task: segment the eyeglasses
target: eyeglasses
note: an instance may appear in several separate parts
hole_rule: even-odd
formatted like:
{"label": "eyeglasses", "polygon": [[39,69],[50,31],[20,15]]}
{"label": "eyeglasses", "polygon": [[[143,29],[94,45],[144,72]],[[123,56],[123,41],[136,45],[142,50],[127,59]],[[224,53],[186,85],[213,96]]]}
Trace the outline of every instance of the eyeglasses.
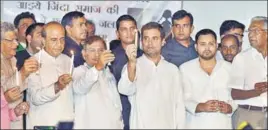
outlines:
{"label": "eyeglasses", "polygon": [[249,29],[244,32],[251,33],[260,34],[262,32],[267,32],[267,29]]}
{"label": "eyeglasses", "polygon": [[92,53],[97,53],[95,52],[100,53],[101,53],[105,50],[103,49],[99,49],[89,48],[84,50],[87,52]]}
{"label": "eyeglasses", "polygon": [[8,43],[18,43],[18,40],[16,39],[12,40],[8,39],[2,39]]}

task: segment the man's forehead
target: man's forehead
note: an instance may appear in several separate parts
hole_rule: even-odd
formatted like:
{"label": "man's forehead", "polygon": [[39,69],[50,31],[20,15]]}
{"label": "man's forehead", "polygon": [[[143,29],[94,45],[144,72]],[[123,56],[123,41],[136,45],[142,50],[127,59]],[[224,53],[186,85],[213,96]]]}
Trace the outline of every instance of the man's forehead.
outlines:
{"label": "man's forehead", "polygon": [[8,37],[11,38],[16,37],[16,32],[14,31],[9,31],[5,33],[4,32],[4,37]]}
{"label": "man's forehead", "polygon": [[186,22],[186,24],[190,23],[190,18],[187,16],[184,17],[180,19],[176,19],[175,18],[174,23],[179,24],[185,24]]}
{"label": "man's forehead", "polygon": [[125,21],[121,21],[120,24],[120,28],[131,27],[135,27],[135,23],[133,21],[129,20],[123,20]]}
{"label": "man's forehead", "polygon": [[229,46],[233,45],[237,45],[235,39],[233,38],[226,38],[228,39],[224,39],[222,42],[222,45]]}
{"label": "man's forehead", "polygon": [[24,18],[20,20],[20,22],[21,24],[30,22],[33,23],[35,21],[31,18]]}
{"label": "man's forehead", "polygon": [[263,28],[264,22],[265,21],[255,21],[251,22],[249,29],[250,28]]}
{"label": "man's forehead", "polygon": [[79,18],[74,18],[73,17],[72,22],[77,23],[86,23],[86,21],[85,17],[77,17]]}

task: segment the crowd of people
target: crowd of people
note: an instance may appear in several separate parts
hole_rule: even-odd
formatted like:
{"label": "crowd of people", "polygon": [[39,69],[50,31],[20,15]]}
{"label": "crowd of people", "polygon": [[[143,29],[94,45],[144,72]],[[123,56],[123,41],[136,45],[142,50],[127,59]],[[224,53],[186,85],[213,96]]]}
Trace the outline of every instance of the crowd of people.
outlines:
{"label": "crowd of people", "polygon": [[[172,15],[172,24],[170,36],[166,36],[162,25],[156,22],[150,22],[143,25],[139,32],[136,21],[131,15],[122,15],[117,19],[115,31],[117,38],[106,44],[106,40],[95,34],[97,28],[93,22],[85,17],[84,13],[77,11],[72,11],[65,14],[60,23],[53,21],[44,24],[36,21],[34,13],[22,12],[15,17],[13,24],[8,22],[1,22],[1,129],[32,129],[36,126],[56,126],[59,122],[70,121],[74,122],[73,129],[235,129],[246,120],[254,129],[267,129],[267,16],[256,16],[251,19],[247,29],[245,25],[235,20],[224,20],[219,29],[220,38],[213,30],[206,28],[198,31],[193,39],[191,35],[194,29],[194,19],[191,13],[184,10],[179,10]],[[244,34],[247,34],[251,46],[247,49],[242,49]],[[216,43],[219,38],[221,43]]]}

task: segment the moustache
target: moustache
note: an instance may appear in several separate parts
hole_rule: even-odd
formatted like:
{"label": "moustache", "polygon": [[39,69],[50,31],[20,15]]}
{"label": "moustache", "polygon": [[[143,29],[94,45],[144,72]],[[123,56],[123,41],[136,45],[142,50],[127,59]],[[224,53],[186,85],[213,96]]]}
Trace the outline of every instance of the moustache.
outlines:
{"label": "moustache", "polygon": [[227,54],[227,55],[224,56],[226,57],[231,57],[235,56],[231,54]]}

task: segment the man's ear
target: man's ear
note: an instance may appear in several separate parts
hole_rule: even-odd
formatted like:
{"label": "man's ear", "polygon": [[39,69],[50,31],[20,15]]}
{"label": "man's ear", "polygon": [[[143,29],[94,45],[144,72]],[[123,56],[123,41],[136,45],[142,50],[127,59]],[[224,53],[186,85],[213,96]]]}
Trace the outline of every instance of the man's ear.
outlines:
{"label": "man's ear", "polygon": [[44,48],[46,45],[45,38],[43,37],[42,36],[41,41],[43,45]]}
{"label": "man's ear", "polygon": [[238,52],[241,52],[242,50],[242,46],[241,44],[238,48]]}
{"label": "man's ear", "polygon": [[86,57],[86,53],[84,49],[82,51],[82,56],[84,59],[85,61]]}
{"label": "man's ear", "polygon": [[71,34],[71,26],[67,25],[66,25],[65,29],[67,34],[65,35],[70,34]]}
{"label": "man's ear", "polygon": [[194,26],[193,24],[191,27],[191,33],[192,33],[195,27]]}
{"label": "man's ear", "polygon": [[115,31],[117,39],[118,40],[120,40],[119,34],[118,30]]}
{"label": "man's ear", "polygon": [[29,45],[32,41],[32,36],[31,35],[27,35],[26,38],[26,39]]}
{"label": "man's ear", "polygon": [[197,42],[195,45],[195,49],[197,52]]}

